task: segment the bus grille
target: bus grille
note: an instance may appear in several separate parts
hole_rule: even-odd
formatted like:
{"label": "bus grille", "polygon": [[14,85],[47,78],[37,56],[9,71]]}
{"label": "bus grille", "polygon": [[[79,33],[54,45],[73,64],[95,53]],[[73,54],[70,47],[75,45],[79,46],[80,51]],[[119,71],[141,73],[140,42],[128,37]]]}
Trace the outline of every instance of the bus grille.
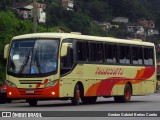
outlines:
{"label": "bus grille", "polygon": [[41,84],[42,80],[19,80],[20,84]]}
{"label": "bus grille", "polygon": [[[40,94],[44,91],[41,89],[31,89],[34,90],[34,93],[26,93],[26,90],[28,89],[19,89],[20,96],[21,95],[42,95]],[[29,90],[31,90],[30,88]]]}

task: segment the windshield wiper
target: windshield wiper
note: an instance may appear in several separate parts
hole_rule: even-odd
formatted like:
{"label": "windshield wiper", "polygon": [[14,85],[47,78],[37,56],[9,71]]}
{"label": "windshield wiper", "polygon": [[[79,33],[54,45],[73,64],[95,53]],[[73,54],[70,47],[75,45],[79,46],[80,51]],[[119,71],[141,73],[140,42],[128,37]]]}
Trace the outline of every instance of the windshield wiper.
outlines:
{"label": "windshield wiper", "polygon": [[28,62],[31,51],[31,49],[28,54],[25,58],[20,68],[19,74],[23,72],[25,67],[26,67],[26,66]]}

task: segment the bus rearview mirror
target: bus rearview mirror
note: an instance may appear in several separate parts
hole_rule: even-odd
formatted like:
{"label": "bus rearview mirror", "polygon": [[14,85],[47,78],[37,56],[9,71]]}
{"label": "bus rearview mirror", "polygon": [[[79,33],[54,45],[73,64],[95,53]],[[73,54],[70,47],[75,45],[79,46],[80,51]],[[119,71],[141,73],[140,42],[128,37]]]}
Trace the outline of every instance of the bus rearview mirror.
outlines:
{"label": "bus rearview mirror", "polygon": [[9,44],[7,44],[4,48],[4,59],[7,59],[9,54]]}

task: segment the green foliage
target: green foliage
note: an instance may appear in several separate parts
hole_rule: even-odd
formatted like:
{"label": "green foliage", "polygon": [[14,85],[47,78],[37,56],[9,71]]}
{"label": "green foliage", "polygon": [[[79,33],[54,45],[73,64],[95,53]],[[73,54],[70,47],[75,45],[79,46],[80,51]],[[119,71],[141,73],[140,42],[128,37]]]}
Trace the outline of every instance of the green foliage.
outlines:
{"label": "green foliage", "polygon": [[[47,13],[47,20],[46,24],[38,24],[38,32],[59,32],[59,28],[67,29],[69,31],[81,32],[82,34],[86,34],[100,36],[106,36],[123,38],[130,34],[122,29],[111,29],[106,32],[96,25],[93,21],[104,21],[111,22],[112,19],[116,17],[125,17],[129,18],[130,22],[134,23],[140,18],[150,19],[155,21],[157,27],[160,31],[160,22],[159,24],[160,18],[160,0],[76,0],[76,6],[74,7],[76,11],[67,11],[61,7],[61,0],[37,0],[37,2],[43,3],[47,5],[47,9],[45,10]],[[31,4],[32,0],[0,0],[0,56],[0,81],[5,79],[5,62],[7,62],[3,60],[3,49],[6,44],[10,43],[12,37],[16,36],[21,34],[32,33],[32,29],[33,25],[30,20],[21,20],[17,19],[15,15],[10,11],[6,11],[16,2],[27,2]],[[152,40],[155,44],[159,44],[159,36],[154,36],[146,38],[148,40]],[[158,51],[157,55],[160,59],[160,54]]]}
{"label": "green foliage", "polygon": [[104,37],[104,31],[99,28],[96,24],[92,23],[93,20],[87,15],[81,12],[68,11],[60,7],[52,7],[50,6],[47,11],[47,14],[51,15],[50,16],[47,20],[47,24],[50,26],[63,26],[71,29],[71,31],[81,32],[83,34],[100,35],[103,35]]}
{"label": "green foliage", "polygon": [[[23,34],[32,33],[33,25],[31,21],[29,20],[20,20],[17,18],[16,17],[13,12],[9,11],[0,11],[0,81],[3,80],[5,80],[5,68],[6,60],[3,59],[3,50],[5,45],[10,43],[12,38],[15,36]],[[38,31],[41,32],[51,31],[50,32],[58,31],[57,28],[49,28],[51,27],[45,28],[44,25],[39,25],[38,27]]]}
{"label": "green foliage", "polygon": [[151,19],[157,21],[158,24],[157,18],[159,17],[160,11],[159,13],[160,7],[160,1],[158,0],[121,0],[80,0],[77,2],[80,10],[81,11],[86,14],[93,18],[94,20],[101,21],[105,21],[112,18],[112,19],[115,17],[128,17],[131,22],[135,22],[138,20],[136,19],[142,18]]}
{"label": "green foliage", "polygon": [[20,34],[29,33],[32,31],[32,25],[30,21],[24,21],[18,20],[12,12],[8,11],[4,12],[5,11],[0,11],[0,72],[1,70],[0,76],[0,80],[5,80],[5,64],[6,62],[3,58],[3,50],[5,45],[10,43],[10,42],[12,38],[13,37]]}

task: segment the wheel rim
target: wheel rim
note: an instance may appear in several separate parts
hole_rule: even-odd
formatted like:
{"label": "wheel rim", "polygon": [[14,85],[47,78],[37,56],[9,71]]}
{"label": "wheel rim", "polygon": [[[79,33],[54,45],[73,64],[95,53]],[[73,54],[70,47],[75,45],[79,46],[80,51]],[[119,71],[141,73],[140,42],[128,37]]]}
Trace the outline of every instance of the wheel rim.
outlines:
{"label": "wheel rim", "polygon": [[125,94],[125,99],[128,101],[130,98],[130,90],[131,89],[127,88]]}
{"label": "wheel rim", "polygon": [[76,100],[79,101],[80,97],[80,90],[77,90],[76,93]]}

